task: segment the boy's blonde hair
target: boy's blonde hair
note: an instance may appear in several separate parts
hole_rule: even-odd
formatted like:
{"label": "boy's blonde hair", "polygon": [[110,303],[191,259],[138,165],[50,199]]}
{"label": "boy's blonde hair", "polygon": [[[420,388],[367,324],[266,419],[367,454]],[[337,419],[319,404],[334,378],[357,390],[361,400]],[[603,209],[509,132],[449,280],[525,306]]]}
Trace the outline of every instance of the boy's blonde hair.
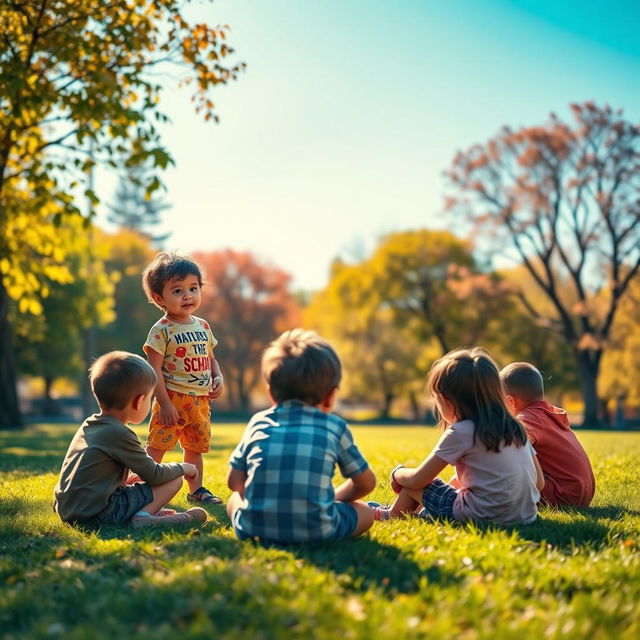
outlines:
{"label": "boy's blonde hair", "polygon": [[500,373],[500,377],[504,386],[506,393],[514,396],[528,404],[544,399],[544,383],[542,375],[538,369],[532,364],[525,362],[515,362],[508,365],[503,368]]}
{"label": "boy's blonde hair", "polygon": [[315,332],[301,329],[293,329],[283,333],[265,349],[262,359],[262,373],[270,389],[273,399],[277,403],[295,399],[314,406],[320,404],[329,392],[339,385],[342,373],[340,360],[331,345]]}
{"label": "boy's blonde hair", "polygon": [[474,443],[477,436],[489,451],[499,451],[501,444],[523,446],[527,441],[527,435],[520,423],[511,416],[506,406],[504,394],[497,366],[487,351],[479,347],[471,349],[455,350],[442,357],[432,365],[427,378],[427,391],[432,396],[443,396],[453,405],[458,422],[467,418],[474,422]]}
{"label": "boy's blonde hair", "polygon": [[203,277],[202,270],[197,263],[190,259],[175,253],[165,252],[161,252],[155,256],[151,263],[143,270],[142,277],[142,285],[149,302],[161,309],[160,305],[153,299],[153,294],[161,295],[163,291],[164,286],[167,281],[180,281],[189,275],[197,276],[199,285],[202,286]]}
{"label": "boy's blonde hair", "polygon": [[103,355],[96,360],[91,367],[89,377],[92,391],[102,409],[123,409],[138,395],[149,393],[155,386],[157,382],[156,373],[146,360],[138,355],[123,351],[113,351]]}

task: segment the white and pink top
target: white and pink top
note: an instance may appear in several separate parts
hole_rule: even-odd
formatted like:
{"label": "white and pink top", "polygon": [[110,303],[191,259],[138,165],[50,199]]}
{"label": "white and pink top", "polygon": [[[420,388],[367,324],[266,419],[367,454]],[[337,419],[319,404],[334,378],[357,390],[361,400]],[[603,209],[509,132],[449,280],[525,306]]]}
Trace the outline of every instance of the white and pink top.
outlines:
{"label": "white and pink top", "polygon": [[489,451],[477,436],[473,443],[474,423],[470,420],[463,420],[452,425],[444,432],[433,451],[435,455],[455,467],[460,487],[452,509],[456,520],[486,520],[501,524],[529,524],[537,518],[537,505],[541,495],[536,487],[536,473],[533,458],[536,454],[529,441],[523,446],[501,445],[499,452]]}

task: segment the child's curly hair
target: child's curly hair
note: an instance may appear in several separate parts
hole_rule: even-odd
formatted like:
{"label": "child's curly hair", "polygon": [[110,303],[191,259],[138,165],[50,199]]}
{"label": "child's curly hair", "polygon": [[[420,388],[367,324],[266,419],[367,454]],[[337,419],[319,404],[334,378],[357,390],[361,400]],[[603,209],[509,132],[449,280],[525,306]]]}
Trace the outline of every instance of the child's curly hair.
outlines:
{"label": "child's curly hair", "polygon": [[166,282],[171,281],[180,281],[189,275],[195,275],[198,279],[199,286],[202,286],[203,276],[202,270],[197,263],[192,260],[175,253],[165,252],[158,253],[150,264],[145,268],[142,274],[142,285],[149,302],[160,308],[160,307],[153,298],[152,294],[161,295]]}

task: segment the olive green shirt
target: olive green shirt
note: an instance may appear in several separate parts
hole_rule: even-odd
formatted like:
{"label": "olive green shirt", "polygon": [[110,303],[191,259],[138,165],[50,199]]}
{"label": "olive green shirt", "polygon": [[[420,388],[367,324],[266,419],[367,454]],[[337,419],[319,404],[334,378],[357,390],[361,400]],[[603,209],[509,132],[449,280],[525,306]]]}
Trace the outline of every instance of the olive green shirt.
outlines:
{"label": "olive green shirt", "polygon": [[59,479],[54,491],[53,508],[63,521],[81,523],[90,521],[106,507],[110,497],[125,481],[130,470],[137,474],[142,480],[152,486],[163,484],[183,475],[184,471],[180,463],[157,464],[144,450],[134,431],[112,416],[96,414],[86,419],[72,439],[63,462]]}

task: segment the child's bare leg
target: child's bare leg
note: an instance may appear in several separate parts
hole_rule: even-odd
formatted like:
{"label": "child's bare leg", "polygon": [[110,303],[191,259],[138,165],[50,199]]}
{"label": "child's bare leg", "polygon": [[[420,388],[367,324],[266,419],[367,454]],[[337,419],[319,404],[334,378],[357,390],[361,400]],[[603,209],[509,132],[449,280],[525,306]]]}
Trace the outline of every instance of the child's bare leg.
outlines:
{"label": "child's bare leg", "polygon": [[228,499],[226,508],[227,514],[230,520],[233,520],[234,513],[243,501],[243,499],[238,492],[234,491]]}
{"label": "child's bare leg", "polygon": [[184,452],[184,461],[195,465],[198,472],[197,476],[192,478],[186,478],[189,485],[189,493],[193,494],[198,488],[203,485],[203,458],[202,453],[192,451],[185,449]]}
{"label": "child's bare leg", "polygon": [[181,476],[166,483],[152,487],[153,497],[153,501],[142,509],[152,515],[156,514],[161,509],[178,493],[182,486],[183,477]]}
{"label": "child's bare leg", "polygon": [[420,489],[416,490],[404,488],[403,487],[395,501],[391,507],[390,512],[392,517],[401,517],[406,514],[414,512],[417,508],[421,506],[422,496],[422,490]]}
{"label": "child's bare leg", "polygon": [[361,501],[355,501],[350,503],[356,510],[358,518],[357,524],[350,537],[355,537],[360,535],[370,529],[374,521],[374,514],[370,507],[365,503]]}
{"label": "child's bare leg", "polygon": [[166,452],[165,450],[154,448],[156,447],[146,446],[146,452],[154,461],[158,463],[162,462],[163,457]]}

